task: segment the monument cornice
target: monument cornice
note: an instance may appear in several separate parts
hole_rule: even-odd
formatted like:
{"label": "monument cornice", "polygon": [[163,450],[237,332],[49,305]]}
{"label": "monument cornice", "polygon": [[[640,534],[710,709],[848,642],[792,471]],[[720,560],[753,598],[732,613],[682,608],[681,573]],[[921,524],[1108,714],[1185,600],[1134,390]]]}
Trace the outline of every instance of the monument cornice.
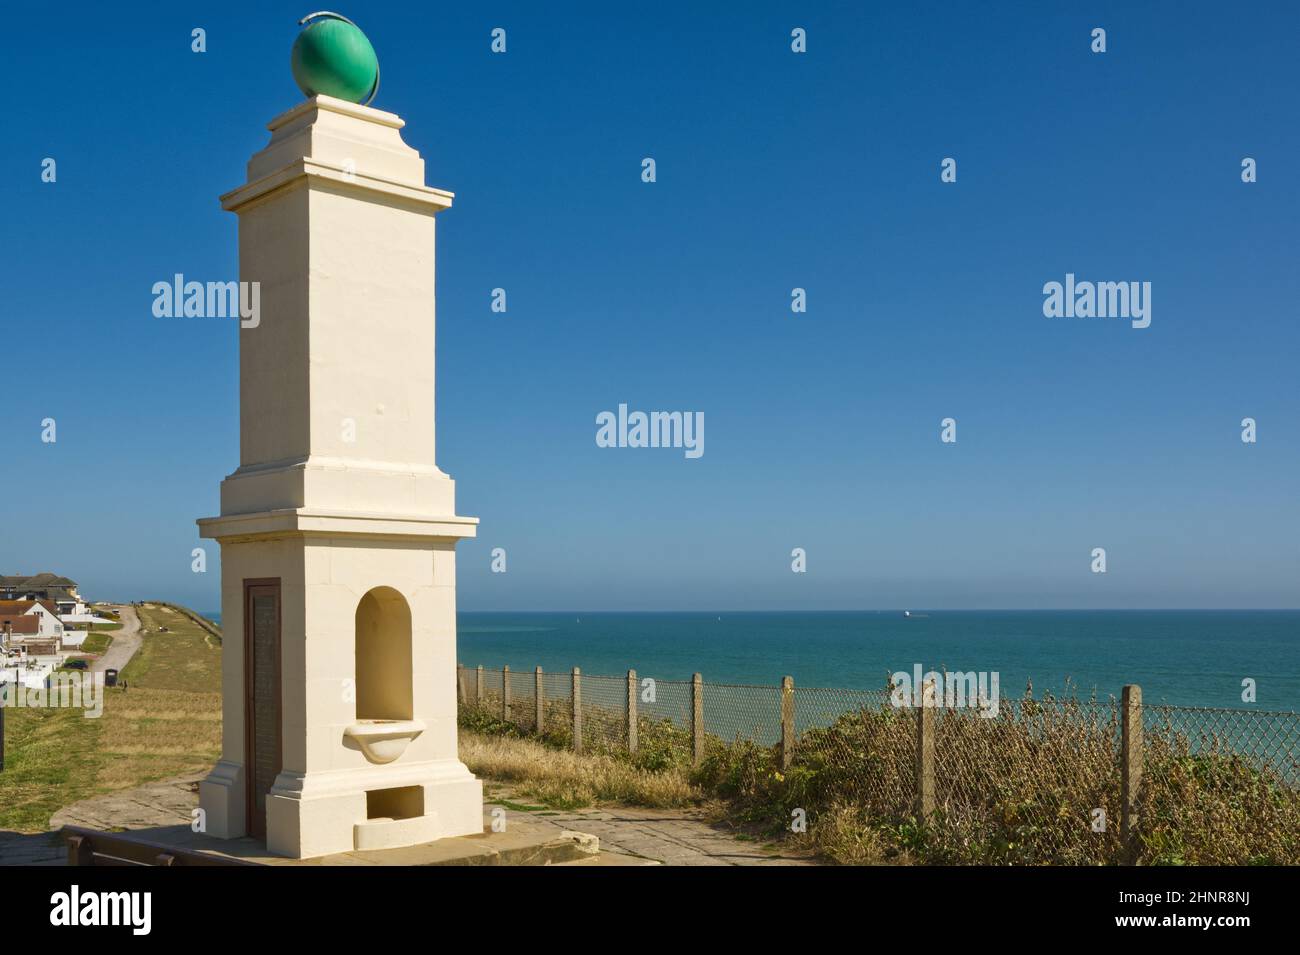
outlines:
{"label": "monument cornice", "polygon": [[288,537],[330,537],[347,536],[375,539],[457,540],[476,536],[479,519],[454,515],[435,516],[329,511],[298,508],[225,515],[198,519],[201,536],[226,543]]}
{"label": "monument cornice", "polygon": [[312,183],[329,184],[342,190],[382,194],[439,212],[451,207],[455,193],[431,187],[412,185],[347,169],[343,166],[309,158],[302,158],[289,163],[275,171],[224,194],[220,198],[223,210],[238,213],[261,201],[267,200],[285,191]]}
{"label": "monument cornice", "polygon": [[286,471],[313,469],[365,471],[391,475],[414,475],[447,478],[447,474],[434,464],[426,464],[323,455],[312,453],[252,464],[242,464],[238,469],[227,476],[227,480]]}

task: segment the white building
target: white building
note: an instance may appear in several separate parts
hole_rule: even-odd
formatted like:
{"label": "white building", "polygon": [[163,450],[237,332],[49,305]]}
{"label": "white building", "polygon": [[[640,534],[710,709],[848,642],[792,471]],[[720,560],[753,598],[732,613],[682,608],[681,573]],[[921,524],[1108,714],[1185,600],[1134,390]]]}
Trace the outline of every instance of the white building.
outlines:
{"label": "white building", "polygon": [[46,600],[0,600],[0,640],[7,649],[22,649],[39,652],[57,652],[63,639],[65,628],[52,601]]}
{"label": "white building", "polygon": [[53,606],[47,601],[36,601],[26,613],[38,616],[41,621],[38,633],[42,636],[58,637],[62,638],[65,629],[60,617],[57,607]]}

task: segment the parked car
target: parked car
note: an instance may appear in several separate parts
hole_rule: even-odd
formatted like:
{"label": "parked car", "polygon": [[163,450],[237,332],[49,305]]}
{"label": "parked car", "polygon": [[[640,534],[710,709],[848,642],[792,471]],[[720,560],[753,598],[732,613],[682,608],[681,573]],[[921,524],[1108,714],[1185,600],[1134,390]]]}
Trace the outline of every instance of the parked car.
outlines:
{"label": "parked car", "polygon": [[67,669],[85,670],[88,669],[88,662],[82,659],[68,660],[64,665]]}
{"label": "parked car", "polygon": [[110,668],[105,670],[105,685],[111,687],[117,685],[118,675],[118,670]]}

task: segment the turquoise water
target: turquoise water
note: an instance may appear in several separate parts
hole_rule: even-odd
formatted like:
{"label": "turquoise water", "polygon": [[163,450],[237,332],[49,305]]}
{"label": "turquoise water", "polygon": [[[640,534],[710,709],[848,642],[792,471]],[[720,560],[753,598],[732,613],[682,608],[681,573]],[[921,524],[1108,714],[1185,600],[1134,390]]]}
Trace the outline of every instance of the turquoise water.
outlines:
{"label": "turquoise water", "polygon": [[914,668],[999,672],[1002,696],[1019,696],[1031,678],[1036,696],[1045,690],[1062,691],[1069,680],[1079,696],[1117,697],[1124,683],[1141,684],[1146,702],[1241,708],[1242,679],[1256,681],[1257,701],[1251,709],[1300,711],[1300,611],[938,611],[911,618],[892,612],[630,613],[461,613],[458,617],[459,660],[466,665],[557,672],[580,666],[584,673],[618,675],[633,667],[641,677],[680,681],[699,671],[707,682],[775,684],[788,674],[801,686],[871,689],[883,688],[888,673]]}
{"label": "turquoise water", "polygon": [[1300,611],[1094,611],[928,612],[928,616],[907,618],[900,612],[629,613],[461,613],[458,618],[458,654],[462,664],[557,672],[579,665],[586,674],[620,674],[633,667],[641,677],[681,681],[700,671],[706,682],[776,684],[787,674],[800,686],[880,689],[891,672],[914,668],[999,672],[1002,697],[1019,696],[1031,678],[1036,695],[1073,686],[1079,696],[1117,697],[1125,682],[1142,685],[1145,702],[1193,706],[1246,707],[1241,698],[1243,678],[1255,680],[1257,700],[1250,708],[1262,710],[1300,710]]}

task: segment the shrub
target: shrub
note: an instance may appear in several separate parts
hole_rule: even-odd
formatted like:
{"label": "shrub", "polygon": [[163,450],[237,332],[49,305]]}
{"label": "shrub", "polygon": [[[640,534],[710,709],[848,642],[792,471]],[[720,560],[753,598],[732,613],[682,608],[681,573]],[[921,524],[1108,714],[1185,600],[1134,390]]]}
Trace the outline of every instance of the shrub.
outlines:
{"label": "shrub", "polygon": [[[1235,751],[1222,735],[1201,734],[1194,740],[1168,726],[1147,727],[1140,827],[1132,846],[1122,844],[1118,709],[1114,704],[1027,695],[1022,701],[1003,701],[997,716],[987,719],[975,710],[938,710],[935,714],[936,811],[923,821],[916,817],[916,714],[884,702],[843,713],[826,726],[806,729],[797,740],[791,766],[781,769],[779,747],[707,735],[702,765],[692,767],[691,733],[671,719],[639,719],[637,754],[626,752],[623,714],[584,703],[584,752],[634,775],[615,786],[582,784],[583,799],[616,789],[637,800],[640,785],[662,798],[714,800],[721,819],[811,848],[840,862],[908,862],[942,864],[1197,864],[1201,865],[1300,864],[1300,793],[1272,770]],[[571,748],[570,703],[547,700],[547,732],[539,740],[552,751]],[[528,736],[519,723],[492,717],[489,708],[462,708],[461,726],[488,734]],[[794,811],[803,810],[807,832],[790,832]],[[654,783],[658,776],[671,780],[666,789]]]}

